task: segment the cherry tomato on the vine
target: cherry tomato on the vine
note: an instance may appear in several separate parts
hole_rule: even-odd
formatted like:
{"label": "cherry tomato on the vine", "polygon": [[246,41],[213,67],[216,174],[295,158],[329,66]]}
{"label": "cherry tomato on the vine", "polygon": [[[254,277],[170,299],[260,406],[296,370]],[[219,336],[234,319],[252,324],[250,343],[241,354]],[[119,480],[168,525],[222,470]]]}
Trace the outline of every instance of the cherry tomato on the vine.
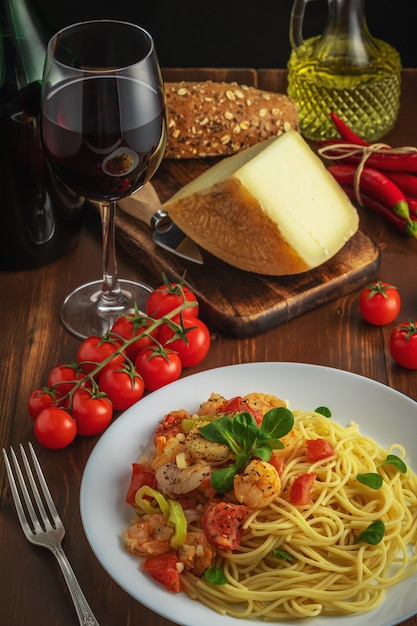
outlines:
{"label": "cherry tomato on the vine", "polygon": [[155,289],[149,296],[146,303],[146,311],[147,315],[158,320],[171,312],[185,302],[195,303],[195,306],[184,309],[182,313],[184,319],[190,317],[194,318],[198,316],[199,310],[197,296],[188,288],[178,283],[170,283],[166,282]]}
{"label": "cherry tomato on the vine", "polygon": [[143,379],[146,389],[152,391],[176,380],[180,377],[182,370],[182,364],[179,355],[175,352],[170,351],[162,348],[154,348],[150,347],[143,350],[139,353],[135,361],[135,366],[138,372]]}
{"label": "cherry tomato on the vine", "polygon": [[105,370],[99,379],[99,389],[107,395],[112,403],[114,410],[124,410],[130,407],[142,397],[144,392],[144,381],[134,368],[128,365],[122,366],[115,365],[110,368],[105,368]]}
{"label": "cherry tomato on the vine", "polygon": [[[97,364],[102,362],[114,354],[113,360],[112,358],[108,364],[120,364],[125,362],[125,357],[122,353],[113,354],[121,347],[121,343],[111,338],[96,336],[91,336],[82,341],[78,349],[77,356],[77,360],[78,362],[86,372],[92,372],[95,368]],[[97,378],[101,375],[105,367],[98,373]]]}
{"label": "cherry tomato on the vine", "polygon": [[398,364],[407,369],[413,370],[417,370],[417,321],[409,320],[409,322],[402,323],[393,330],[390,337],[389,345],[391,356]]}
{"label": "cherry tomato on the vine", "polygon": [[28,400],[28,410],[29,414],[32,419],[36,419],[36,418],[42,410],[50,406],[58,406],[61,398],[61,394],[57,391],[53,389],[45,388],[40,388],[34,391],[33,391]]}
{"label": "cherry tomato on the vine", "polygon": [[87,389],[79,388],[74,393],[72,400],[71,413],[76,423],[78,434],[84,436],[91,436],[99,434],[107,428],[111,421],[113,416],[113,407],[109,398],[100,393],[97,394]]}
{"label": "cherry tomato on the vine", "polygon": [[42,410],[38,415],[34,421],[34,434],[37,440],[44,446],[51,449],[58,449],[66,447],[75,439],[77,432],[77,427],[75,421],[68,411],[63,408],[51,406]]}
{"label": "cherry tomato on the vine", "polygon": [[191,367],[201,362],[206,356],[209,350],[211,341],[210,333],[205,323],[198,318],[186,318],[182,321],[185,332],[185,340],[169,325],[162,326],[159,337],[159,340],[165,347],[178,353],[183,367]]}
{"label": "cherry tomato on the vine", "polygon": [[[111,329],[111,333],[115,335],[119,338],[129,340],[136,336],[141,335],[153,322],[147,317],[140,314],[132,313],[121,317],[116,320]],[[155,344],[154,338],[158,338],[159,328],[154,329],[149,335],[144,335],[132,344],[126,347],[125,351],[130,360],[134,361],[138,353],[144,348]]]}
{"label": "cherry tomato on the vine", "polygon": [[394,321],[400,312],[401,304],[401,299],[396,287],[381,281],[377,281],[367,286],[362,292],[359,299],[359,309],[364,319],[371,324],[380,326],[388,324]]}
{"label": "cherry tomato on the vine", "polygon": [[68,363],[66,364],[60,364],[56,366],[49,372],[47,380],[47,386],[56,388],[62,396],[66,395],[74,386],[75,383],[80,380],[86,375],[86,371],[77,363]]}

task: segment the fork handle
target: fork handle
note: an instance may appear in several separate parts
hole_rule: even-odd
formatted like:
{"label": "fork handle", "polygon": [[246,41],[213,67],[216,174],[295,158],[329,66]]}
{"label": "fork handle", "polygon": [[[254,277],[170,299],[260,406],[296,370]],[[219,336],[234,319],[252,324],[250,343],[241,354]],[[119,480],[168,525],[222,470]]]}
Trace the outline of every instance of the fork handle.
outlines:
{"label": "fork handle", "polygon": [[50,549],[56,558],[59,564],[73,601],[80,625],[85,626],[99,626],[99,622],[94,615],[83,593],[73,570],[60,542],[49,546]]}

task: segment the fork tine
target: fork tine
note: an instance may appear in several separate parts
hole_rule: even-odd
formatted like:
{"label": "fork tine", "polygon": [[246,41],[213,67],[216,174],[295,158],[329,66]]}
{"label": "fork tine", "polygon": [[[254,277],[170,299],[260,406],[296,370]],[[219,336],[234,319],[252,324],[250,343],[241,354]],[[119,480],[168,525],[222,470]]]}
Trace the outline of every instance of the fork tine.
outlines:
{"label": "fork tine", "polygon": [[[18,518],[25,535],[27,536],[33,532],[28,523],[24,510],[13,472],[6,450],[3,448],[3,455],[10,486]],[[22,484],[23,479],[18,463],[16,467],[17,460],[13,448],[10,448],[16,470],[19,475],[20,472],[19,483]],[[28,506],[31,507],[31,503],[27,501],[28,495],[26,489],[26,495],[24,489],[23,493]]]}
{"label": "fork tine", "polygon": [[62,524],[60,517],[51,494],[35,451],[31,443],[28,444],[28,445],[31,456],[44,497],[55,526],[58,524]]}
{"label": "fork tine", "polygon": [[[48,530],[56,526],[55,517],[53,526],[45,508],[44,503],[41,497],[26,453],[21,443],[20,448],[23,461],[29,481],[42,521],[46,530]],[[49,509],[52,516],[56,515],[58,518],[58,514],[56,510],[48,487],[41,468],[32,445],[29,443],[28,445],[31,455],[36,473],[44,496]],[[55,511],[51,511],[51,503],[54,510]]]}
{"label": "fork tine", "polygon": [[[29,484],[40,515],[40,518],[34,508],[32,498],[27,487],[25,479],[15,452],[11,447],[11,455],[13,462],[15,472],[32,524],[35,533],[45,530],[52,530],[60,520],[42,471],[34,450],[32,445],[29,442],[29,447],[35,471],[46,502],[53,520],[53,525],[46,510],[42,499],[30,464],[26,453],[23,446],[20,444],[20,450],[24,466]],[[16,507],[23,530],[27,533],[28,531],[33,532],[28,523],[14,476],[11,477],[8,470],[9,479],[12,479],[13,483],[12,494],[17,498],[20,505]],[[7,463],[8,469],[12,473],[11,463]]]}

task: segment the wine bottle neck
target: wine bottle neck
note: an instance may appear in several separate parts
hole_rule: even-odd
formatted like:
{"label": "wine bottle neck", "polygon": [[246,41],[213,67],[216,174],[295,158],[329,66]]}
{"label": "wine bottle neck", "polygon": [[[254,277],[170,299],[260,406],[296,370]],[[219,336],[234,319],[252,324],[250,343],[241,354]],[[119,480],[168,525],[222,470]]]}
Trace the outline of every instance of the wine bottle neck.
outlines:
{"label": "wine bottle neck", "polygon": [[42,76],[48,38],[39,18],[27,0],[0,0],[0,115],[4,118],[22,109],[30,115],[34,116],[38,115],[40,108],[40,91],[39,87]]}
{"label": "wine bottle neck", "polygon": [[9,7],[10,23],[11,31],[14,35],[16,52],[19,57],[21,73],[20,82],[22,87],[36,81],[41,80],[42,76],[48,38],[38,16],[25,0],[6,0]]}

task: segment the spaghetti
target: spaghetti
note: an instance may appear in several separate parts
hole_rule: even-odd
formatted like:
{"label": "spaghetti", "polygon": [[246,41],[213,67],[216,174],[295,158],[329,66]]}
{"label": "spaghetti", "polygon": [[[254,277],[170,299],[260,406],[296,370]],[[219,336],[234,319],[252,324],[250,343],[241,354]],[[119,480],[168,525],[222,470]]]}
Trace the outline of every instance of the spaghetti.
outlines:
{"label": "spaghetti", "polygon": [[[186,569],[181,574],[182,589],[190,596],[221,614],[237,617],[269,621],[325,615],[341,615],[367,612],[377,607],[387,589],[417,570],[417,476],[408,468],[401,470],[386,459],[406,457],[404,447],[396,444],[386,451],[372,438],[362,435],[354,422],[344,427],[318,413],[295,411],[294,416],[294,431],[298,435],[290,438],[290,444],[282,452],[285,457],[280,475],[281,491],[267,506],[250,511],[244,523],[240,544],[233,550],[217,549],[211,565],[224,574],[225,584],[214,584]],[[291,486],[298,476],[315,472],[310,501],[307,505],[294,506],[290,497]],[[324,439],[331,443],[334,454],[312,463],[306,456],[306,440]],[[383,536],[376,542],[360,540],[360,535],[376,521],[384,524]],[[377,488],[358,480],[360,475],[380,475],[383,484]],[[199,519],[190,525],[199,526]]]}

